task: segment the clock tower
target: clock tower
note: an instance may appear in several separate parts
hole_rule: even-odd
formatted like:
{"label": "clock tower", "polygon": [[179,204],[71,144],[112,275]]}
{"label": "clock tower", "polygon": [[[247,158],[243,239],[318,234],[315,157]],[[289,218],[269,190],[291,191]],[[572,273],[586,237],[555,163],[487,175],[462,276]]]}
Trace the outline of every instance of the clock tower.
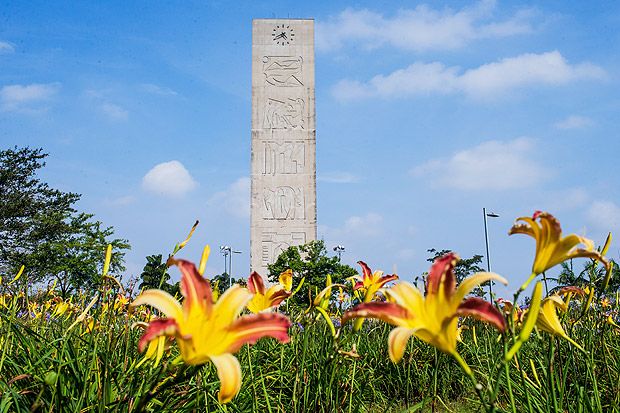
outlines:
{"label": "clock tower", "polygon": [[251,123],[251,271],[256,271],[265,278],[268,274],[266,265],[274,263],[279,254],[290,246],[303,244],[316,239],[317,234],[316,199],[316,150],[315,105],[314,40],[314,21],[303,19],[254,19],[253,23],[252,46],[252,100]]}

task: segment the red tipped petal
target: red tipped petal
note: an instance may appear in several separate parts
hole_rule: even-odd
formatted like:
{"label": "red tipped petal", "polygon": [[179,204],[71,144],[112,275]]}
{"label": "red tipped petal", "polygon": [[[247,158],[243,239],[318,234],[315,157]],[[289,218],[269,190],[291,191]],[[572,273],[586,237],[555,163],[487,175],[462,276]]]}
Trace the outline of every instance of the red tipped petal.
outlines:
{"label": "red tipped petal", "polygon": [[170,257],[167,262],[167,266],[176,265],[182,273],[182,278],[180,282],[180,290],[186,301],[183,306],[185,310],[191,308],[194,303],[198,303],[204,310],[207,314],[211,313],[213,303],[212,292],[209,282],[205,278],[201,276],[196,267],[192,262],[186,260]]}
{"label": "red tipped petal", "polygon": [[384,286],[386,283],[397,280],[400,278],[395,274],[392,275],[387,275],[380,278],[377,284],[380,287]]}
{"label": "red tipped petal", "polygon": [[358,265],[359,264],[362,266],[363,270],[363,275],[364,281],[372,276],[372,272],[366,263],[362,261],[358,261]]}
{"label": "red tipped petal", "polygon": [[266,336],[274,337],[283,343],[289,342],[288,329],[291,324],[290,320],[284,315],[277,313],[260,313],[258,314],[244,315],[231,323],[229,332],[235,337],[234,342],[229,345],[225,352],[233,353],[239,350],[244,343],[254,343],[260,338]]}
{"label": "red tipped petal", "polygon": [[364,285],[362,281],[357,281],[354,287],[354,290],[356,290],[360,288],[363,288],[364,286]]}
{"label": "red tipped petal", "polygon": [[409,319],[413,319],[413,316],[406,308],[394,303],[371,301],[372,302],[362,303],[356,306],[352,309],[344,313],[342,320],[343,324],[355,318],[375,318],[396,325],[402,325]]}
{"label": "red tipped petal", "polygon": [[276,307],[285,299],[291,296],[293,294],[292,293],[282,289],[277,291],[270,296],[269,299],[271,302],[271,307]]}
{"label": "red tipped petal", "polygon": [[151,321],[145,331],[138,344],[138,351],[143,352],[149,342],[155,338],[164,335],[171,336],[175,334],[178,330],[178,326],[177,322],[173,319],[156,319]]}
{"label": "red tipped petal", "polygon": [[249,291],[253,294],[258,294],[265,295],[265,288],[263,280],[261,276],[255,271],[251,273],[248,279],[248,287]]}
{"label": "red tipped petal", "polygon": [[586,295],[585,291],[582,289],[578,287],[574,286],[565,286],[558,290],[556,293],[560,295],[567,293],[573,293],[582,296]]}
{"label": "red tipped petal", "polygon": [[453,269],[460,258],[458,254],[450,252],[442,257],[437,258],[434,262],[427,277],[427,294],[436,294],[443,279],[445,293],[449,296],[452,294],[456,285],[455,277],[453,273]]}
{"label": "red tipped petal", "polygon": [[506,327],[506,320],[500,311],[489,302],[477,297],[471,297],[460,303],[455,315],[464,317],[467,316],[471,316],[489,324],[501,331],[504,331]]}

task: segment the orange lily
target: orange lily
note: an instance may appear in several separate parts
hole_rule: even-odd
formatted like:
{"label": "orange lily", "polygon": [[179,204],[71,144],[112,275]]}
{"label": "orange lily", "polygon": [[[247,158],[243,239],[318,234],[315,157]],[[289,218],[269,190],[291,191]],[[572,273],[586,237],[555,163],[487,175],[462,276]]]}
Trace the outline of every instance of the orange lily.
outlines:
{"label": "orange lily", "polygon": [[253,313],[259,313],[273,307],[277,307],[283,300],[291,296],[290,290],[286,291],[286,287],[290,284],[292,289],[292,275],[289,283],[286,275],[290,275],[286,272],[281,274],[279,279],[280,283],[279,285],[275,285],[266,290],[264,284],[262,277],[256,272],[252,272],[247,283],[249,291],[254,295],[251,300],[247,303],[246,307]]}
{"label": "orange lily", "polygon": [[[594,250],[594,242],[587,238],[572,234],[562,238],[562,231],[559,221],[550,214],[540,211],[536,211],[532,217],[521,217],[516,219],[515,223],[509,232],[509,235],[520,233],[532,236],[536,241],[536,254],[532,269],[532,273],[526,282],[521,286],[519,291],[523,291],[537,275],[542,273],[560,263],[573,258],[584,257],[595,259],[600,261],[609,269],[609,263],[600,252]],[[586,248],[575,248],[582,243]],[[524,221],[525,223],[518,224],[517,221]],[[540,219],[540,224],[535,220]]]}
{"label": "orange lily", "polygon": [[384,292],[395,302],[364,302],[344,314],[343,323],[349,320],[362,317],[376,318],[397,326],[390,334],[388,340],[388,348],[390,359],[397,363],[402,357],[409,337],[413,335],[444,352],[451,354],[465,367],[466,366],[456,351],[458,317],[472,316],[486,322],[503,331],[506,325],[505,317],[490,303],[476,297],[464,298],[476,286],[491,279],[506,283],[505,278],[493,273],[479,273],[463,281],[455,291],[456,282],[453,270],[459,258],[458,254],[450,253],[435,260],[426,281],[426,297],[414,286],[407,282],[399,283]]}
{"label": "orange lily", "polygon": [[160,290],[146,290],[130,306],[130,310],[142,304],[148,304],[156,308],[168,318],[152,320],[138,344],[138,350],[143,351],[151,340],[163,335],[176,337],[183,361],[188,364],[197,365],[211,361],[216,367],[221,384],[218,398],[221,403],[229,402],[238,392],[241,386],[242,371],[239,362],[233,355],[244,343],[253,343],[263,336],[271,336],[284,343],[290,340],[286,332],[291,322],[287,317],[276,313],[266,313],[237,317],[253,295],[247,289],[234,285],[223,293],[217,302],[213,304],[211,287],[208,281],[201,276],[193,263],[172,257],[168,259],[168,265],[176,265],[182,273],[181,292],[185,298],[182,305],[167,292]]}
{"label": "orange lily", "polygon": [[363,301],[365,302],[369,302],[377,291],[387,283],[391,281],[395,281],[399,278],[396,274],[383,276],[383,271],[379,271],[379,270],[372,272],[366,263],[362,261],[357,262],[362,266],[363,272],[363,277],[356,275],[349,278],[359,280],[354,286],[354,291],[364,287],[366,290]]}

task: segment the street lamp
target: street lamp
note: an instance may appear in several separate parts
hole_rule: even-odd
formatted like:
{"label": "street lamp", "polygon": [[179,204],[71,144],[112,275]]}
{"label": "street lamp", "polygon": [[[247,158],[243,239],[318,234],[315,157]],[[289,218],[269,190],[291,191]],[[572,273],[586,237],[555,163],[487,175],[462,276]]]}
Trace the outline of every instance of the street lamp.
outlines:
{"label": "street lamp", "polygon": [[[487,224],[487,217],[497,218],[500,215],[493,213],[487,213],[485,208],[483,206],[483,214],[485,234],[486,249],[487,265],[487,272],[491,272],[490,258],[489,251],[489,242]],[[489,292],[490,300],[492,300],[492,286],[493,282],[491,279],[489,282]]]}
{"label": "street lamp", "polygon": [[224,257],[225,264],[224,269],[224,273],[229,274],[227,270],[227,258],[230,252],[231,248],[232,247],[226,246],[220,246],[220,253],[222,253]]}
{"label": "street lamp", "polygon": [[[227,288],[230,287],[230,283],[232,272],[232,255],[236,253],[239,254],[243,252],[234,250],[229,246],[220,246],[220,251],[223,255],[225,260],[224,274],[225,272],[228,276]],[[227,256],[228,258],[228,272],[227,269]]]}
{"label": "street lamp", "polygon": [[232,274],[232,255],[236,253],[239,254],[243,252],[241,251],[230,250],[229,265],[229,271],[230,271],[228,279],[228,287],[230,287],[230,283]]}
{"label": "street lamp", "polygon": [[342,245],[338,245],[334,247],[333,246],[333,250],[337,253],[339,258],[339,263],[341,259],[341,255],[344,251],[345,253],[345,247]]}

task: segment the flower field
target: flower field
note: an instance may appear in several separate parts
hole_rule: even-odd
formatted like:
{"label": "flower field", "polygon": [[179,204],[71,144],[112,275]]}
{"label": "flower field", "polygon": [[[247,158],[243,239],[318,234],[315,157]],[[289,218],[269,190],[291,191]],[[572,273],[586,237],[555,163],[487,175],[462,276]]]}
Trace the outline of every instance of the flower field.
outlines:
{"label": "flower field", "polygon": [[[453,270],[460,257],[452,252],[435,261],[419,286],[373,269],[360,260],[361,274],[335,285],[328,274],[323,287],[310,289],[310,301],[303,307],[292,306],[290,297],[309,285],[293,285],[290,271],[281,274],[279,284],[268,286],[257,272],[248,276],[246,286],[234,285],[222,292],[202,274],[210,251],[207,246],[197,266],[181,258],[179,252],[192,237],[177,245],[167,264],[181,272],[180,295],[175,297],[162,290],[133,291],[108,274],[111,250],[108,254],[96,296],[75,295],[63,300],[53,286],[21,286],[19,274],[3,274],[0,283],[0,412],[135,412],[142,411],[321,412],[464,411],[553,412],[559,411],[596,412],[620,410],[620,328],[618,320],[618,292],[609,289],[615,263],[605,258],[612,236],[597,250],[591,240],[574,234],[563,237],[559,222],[550,214],[537,212],[531,217],[518,218],[510,233],[533,237],[532,276],[521,286],[509,286],[515,295],[488,301],[469,293],[485,281],[507,282],[501,275],[482,272],[471,276],[457,284]],[[589,264],[588,284],[553,287],[544,272],[572,259]]]}

